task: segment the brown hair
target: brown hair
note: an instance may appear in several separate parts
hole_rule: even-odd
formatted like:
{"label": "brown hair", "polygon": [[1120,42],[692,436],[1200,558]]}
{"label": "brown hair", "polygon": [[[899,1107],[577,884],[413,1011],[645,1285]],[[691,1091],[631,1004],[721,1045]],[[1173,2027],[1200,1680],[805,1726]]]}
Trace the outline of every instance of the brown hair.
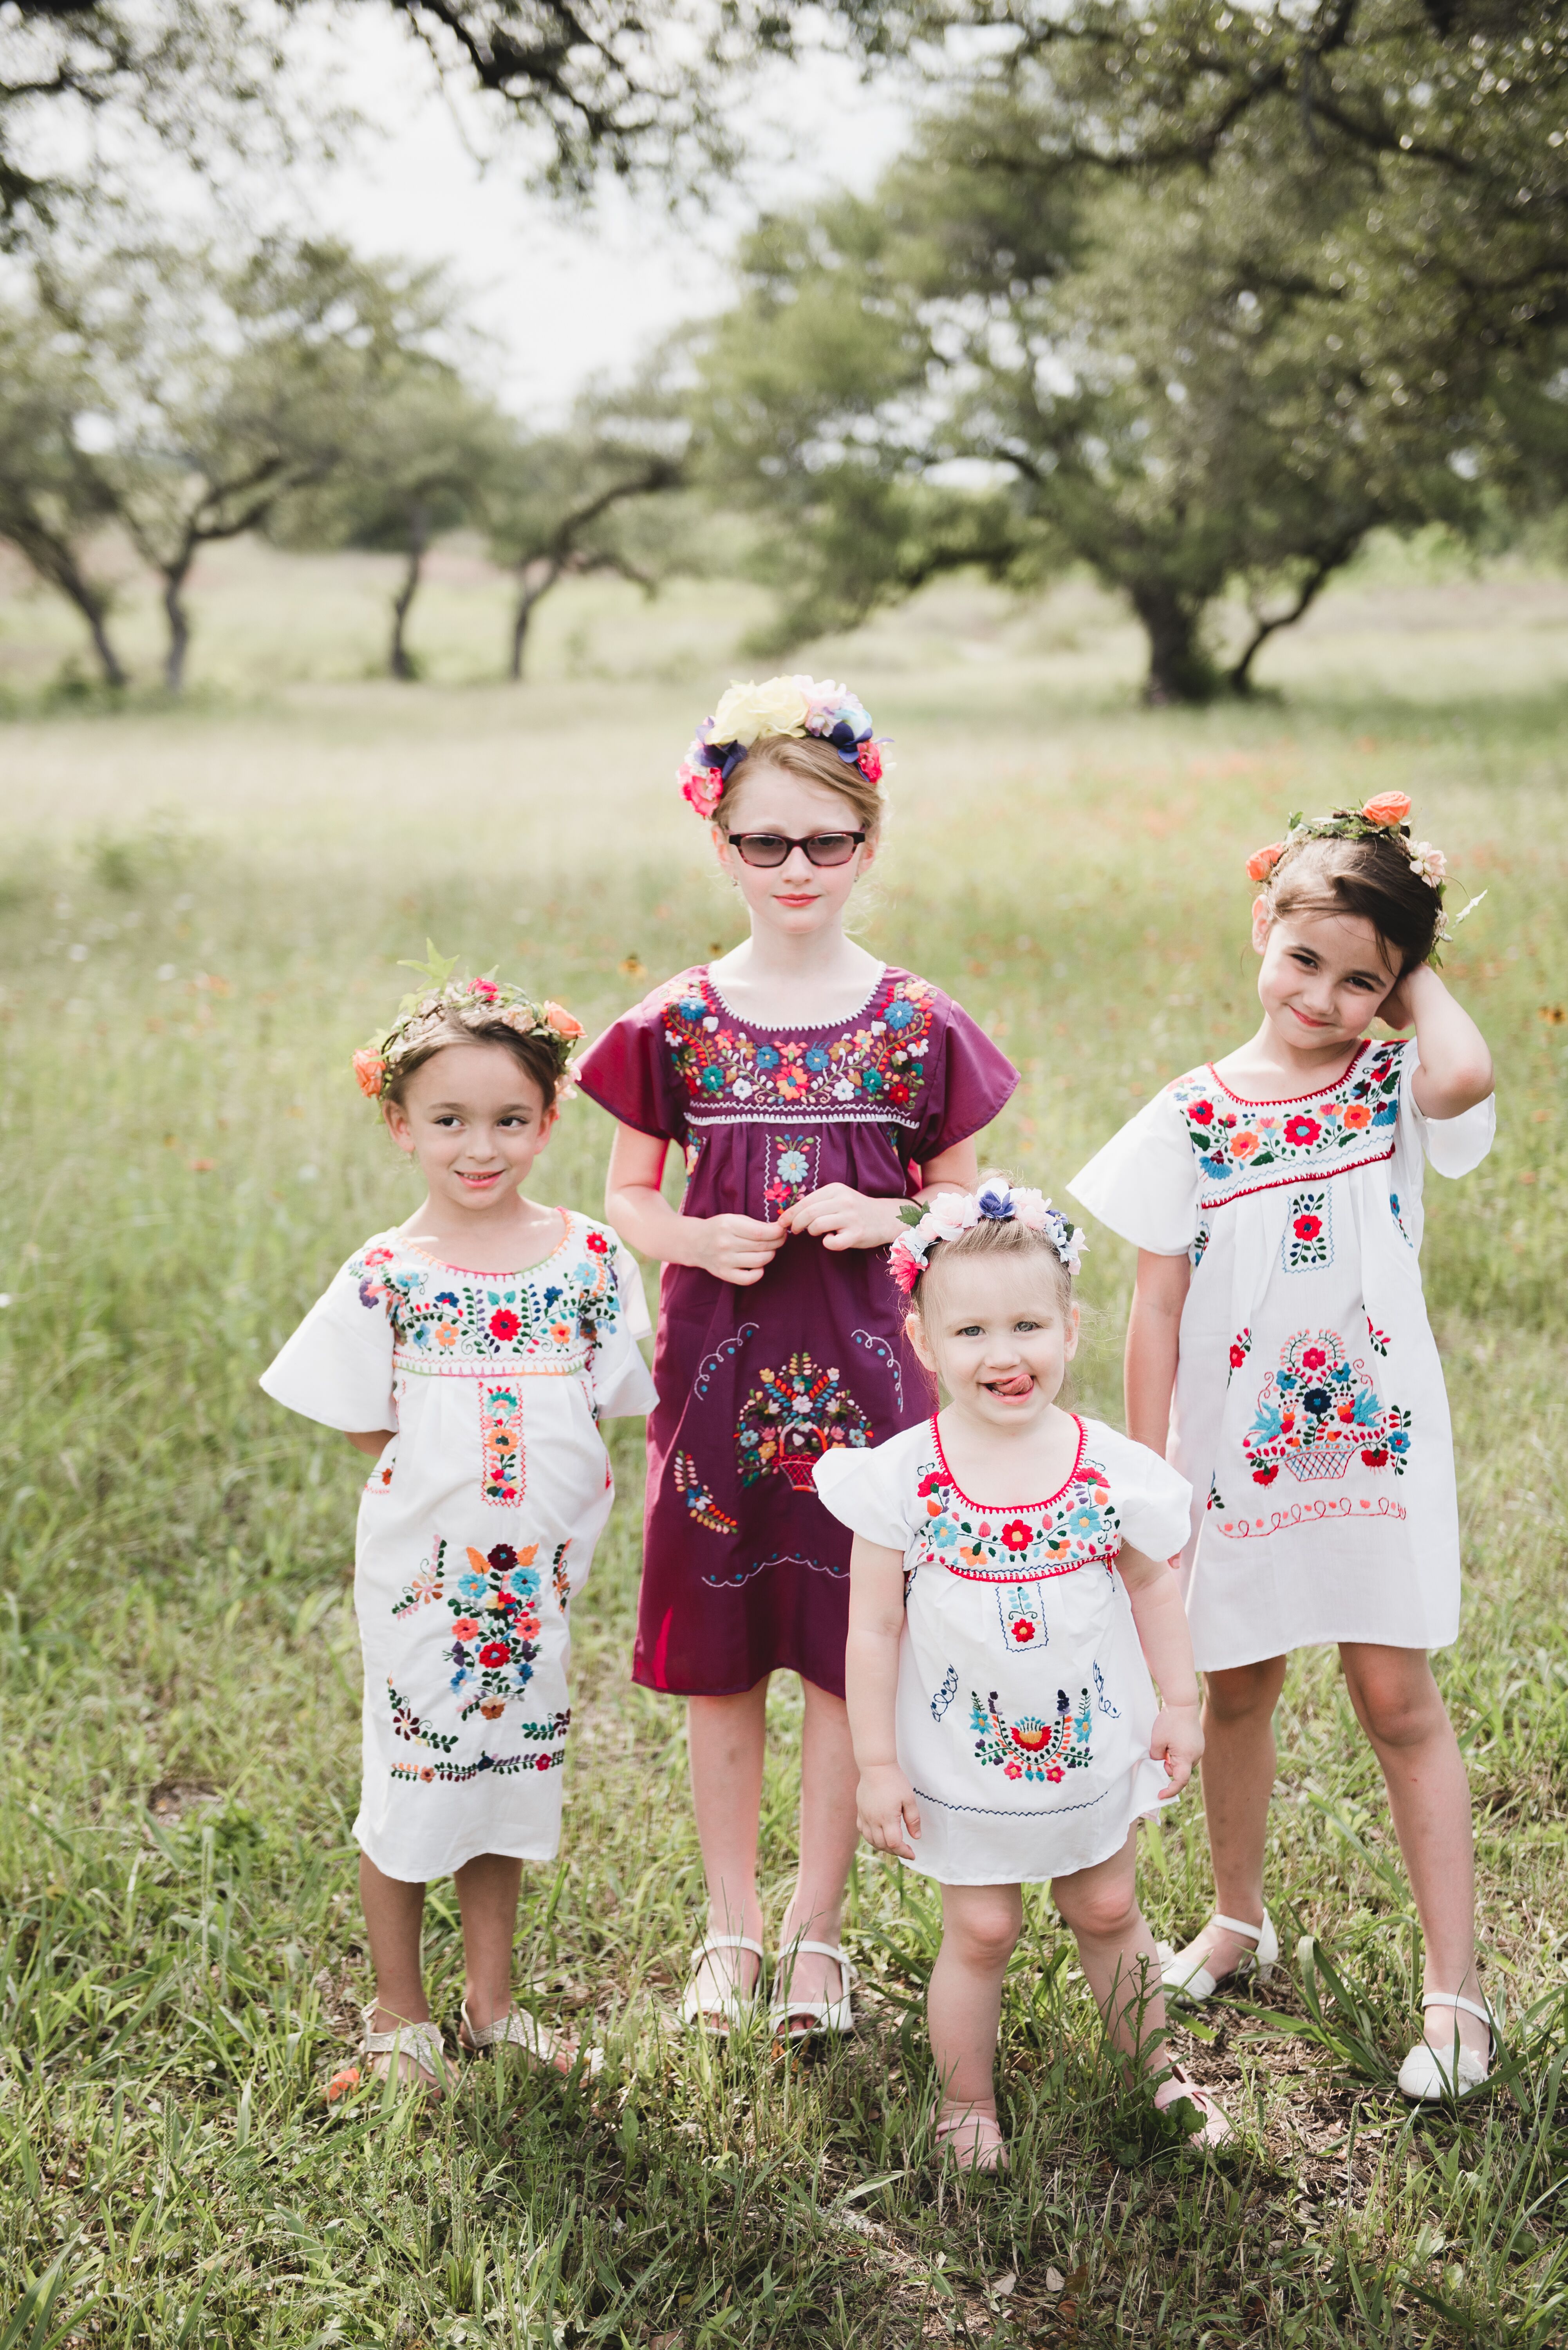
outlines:
{"label": "brown hair", "polygon": [[868,781],[857,764],[843,761],[832,745],[816,738],[769,735],[757,742],[732,771],[712,812],[711,822],[726,829],[742,785],[760,769],[772,766],[838,794],[854,810],[857,826],[874,838],[887,812],[882,790]]}
{"label": "brown hair", "polygon": [[1355,838],[1314,838],[1286,848],[1264,887],[1272,920],[1296,912],[1332,913],[1367,920],[1397,964],[1400,978],[1428,960],[1437,942],[1442,904],[1437,891],[1411,868],[1407,827]]}
{"label": "brown hair", "polygon": [[565,1078],[556,1046],[543,1034],[521,1034],[500,1019],[476,1019],[471,1014],[461,1018],[454,1014],[444,1020],[439,1029],[402,1058],[386,1084],[381,1096],[383,1107],[393,1102],[404,1109],[406,1090],[410,1077],[440,1051],[450,1045],[472,1043],[501,1045],[510,1052],[524,1074],[540,1088],[546,1115],[554,1107]]}

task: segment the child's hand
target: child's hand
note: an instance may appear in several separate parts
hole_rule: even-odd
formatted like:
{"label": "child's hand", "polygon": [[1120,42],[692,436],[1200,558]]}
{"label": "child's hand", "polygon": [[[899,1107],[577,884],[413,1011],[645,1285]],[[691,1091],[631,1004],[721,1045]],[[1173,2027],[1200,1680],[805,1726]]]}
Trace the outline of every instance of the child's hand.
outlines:
{"label": "child's hand", "polygon": [[1186,1786],[1205,1749],[1199,1706],[1196,1702],[1184,1705],[1163,1705],[1158,1714],[1151,1733],[1149,1751],[1152,1759],[1164,1761],[1170,1785],[1160,1791],[1160,1801],[1170,1800]]}
{"label": "child's hand", "polygon": [[752,1285],[760,1280],[787,1234],[783,1222],[764,1223],[741,1214],[726,1213],[701,1220],[701,1253],[698,1262],[702,1269],[732,1285]]}
{"label": "child's hand", "polygon": [[818,1238],[830,1250],[865,1249],[889,1245],[904,1229],[898,1201],[867,1198],[843,1183],[832,1183],[807,1195],[783,1212],[782,1222],[788,1231]]}
{"label": "child's hand", "polygon": [[857,1793],[857,1817],[859,1833],[873,1847],[910,1860],[916,1857],[908,1838],[920,1835],[920,1819],[912,1786],[895,1763],[871,1767],[860,1774]]}

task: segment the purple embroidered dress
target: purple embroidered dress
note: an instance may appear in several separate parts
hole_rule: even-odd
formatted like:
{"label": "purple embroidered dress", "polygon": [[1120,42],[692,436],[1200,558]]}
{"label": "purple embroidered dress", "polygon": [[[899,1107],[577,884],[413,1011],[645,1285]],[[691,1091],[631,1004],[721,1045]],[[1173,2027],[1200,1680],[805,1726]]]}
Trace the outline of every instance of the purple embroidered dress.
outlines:
{"label": "purple embroidered dress", "polygon": [[[882,1250],[826,1251],[817,1239],[792,1237],[754,1286],[736,1287],[696,1268],[665,1265],[654,1376],[659,1399],[649,1423],[644,1560],[633,1677],[643,1685],[686,1694],[739,1693],[774,1669],[793,1669],[832,1694],[843,1694],[851,1534],[825,1510],[814,1489],[814,1465],[832,1445],[871,1446],[923,1419],[932,1406],[928,1379],[903,1337],[903,1306]],[[682,1213],[772,1219],[803,1195],[838,1180],[872,1198],[915,1194],[924,1164],[986,1127],[1012,1095],[1018,1073],[957,1003],[919,976],[886,966],[862,1009],[845,1021],[779,1030],[737,1016],[701,966],[679,974],[612,1025],[584,1059],[582,1090],[620,1122],[684,1149],[688,1179]]]}

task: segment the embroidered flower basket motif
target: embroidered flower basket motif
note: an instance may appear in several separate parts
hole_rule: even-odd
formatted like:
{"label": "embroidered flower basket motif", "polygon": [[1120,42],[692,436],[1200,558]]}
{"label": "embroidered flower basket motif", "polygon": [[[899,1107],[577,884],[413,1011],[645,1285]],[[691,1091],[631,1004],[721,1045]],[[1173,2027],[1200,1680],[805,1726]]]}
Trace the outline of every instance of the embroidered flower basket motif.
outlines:
{"label": "embroidered flower basket motif", "polygon": [[735,1430],[738,1466],[742,1484],[750,1486],[769,1473],[782,1474],[797,1492],[813,1492],[815,1462],[834,1445],[864,1447],[871,1441],[871,1426],[836,1368],[819,1368],[808,1353],[791,1356],[786,1368],[763,1368],[759,1383],[743,1404]]}
{"label": "embroidered flower basket motif", "polygon": [[1003,1646],[1011,1654],[1043,1653],[1048,1646],[1049,1634],[1037,1587],[1016,1584],[998,1588],[996,1597]]}
{"label": "embroidered flower basket motif", "polygon": [[1327,1267],[1334,1260],[1331,1190],[1325,1187],[1295,1192],[1290,1200],[1281,1243],[1282,1265],[1287,1273],[1298,1273]]}
{"label": "embroidered flower basket motif", "polygon": [[589,1226],[577,1255],[565,1251],[521,1275],[469,1275],[444,1265],[422,1263],[388,1246],[372,1247],[350,1261],[361,1304],[369,1310],[384,1312],[393,1329],[393,1363],[400,1370],[470,1372],[477,1363],[531,1365],[566,1373],[587,1369],[595,1345],[615,1333],[621,1309],[610,1237]]}
{"label": "embroidered flower basket motif", "polygon": [[1075,1712],[1064,1690],[1058,1690],[1054,1715],[1048,1720],[1028,1715],[1012,1722],[1000,1711],[996,1691],[984,1701],[972,1690],[971,1729],[976,1734],[975,1755],[981,1763],[1001,1769],[1008,1779],[1060,1783],[1068,1770],[1085,1768],[1091,1762],[1089,1694],[1084,1689]]}
{"label": "embroidered flower basket motif", "polygon": [[484,1384],[480,1390],[480,1421],[483,1461],[482,1491],[484,1501],[495,1506],[511,1508],[520,1502],[525,1490],[522,1396],[519,1384]]}
{"label": "embroidered flower basket motif", "polygon": [[1396,1405],[1383,1405],[1360,1357],[1352,1359],[1342,1338],[1331,1329],[1296,1333],[1282,1352],[1279,1368],[1270,1376],[1261,1392],[1252,1426],[1242,1437],[1242,1448],[1255,1484],[1272,1484],[1282,1467],[1300,1482],[1334,1481],[1343,1478],[1354,1459],[1374,1470],[1390,1468],[1402,1475],[1409,1450],[1411,1414]]}
{"label": "embroidered flower basket motif", "polygon": [[664,1036],[687,1094],[689,1123],[695,1125],[796,1118],[805,1121],[874,1121],[909,1128],[916,1127],[933,1020],[930,988],[918,978],[884,978],[854,1031],[833,1036],[822,1032],[760,1038],[730,1013],[703,972],[673,983],[664,1002]]}
{"label": "embroidered flower basket motif", "polygon": [[693,1456],[688,1451],[678,1450],[673,1456],[672,1470],[674,1482],[693,1522],[706,1530],[720,1534],[732,1534],[738,1531],[738,1522],[718,1505],[711,1489],[701,1475]]}
{"label": "embroidered flower basket motif", "polygon": [[769,1222],[818,1187],[820,1135],[808,1131],[770,1132],[766,1138],[763,1219]]}
{"label": "embroidered flower basket motif", "polygon": [[1063,1492],[1044,1503],[984,1513],[963,1497],[937,1456],[924,1463],[917,1490],[928,1516],[919,1534],[916,1565],[940,1566],[963,1579],[990,1582],[1013,1588],[1074,1571],[1096,1560],[1109,1566],[1120,1548],[1120,1523],[1105,1471],[1085,1457]]}
{"label": "embroidered flower basket motif", "polygon": [[1404,1048],[1398,1042],[1364,1047],[1336,1087],[1296,1103],[1249,1104],[1232,1099],[1206,1069],[1178,1079],[1169,1088],[1206,1182],[1199,1207],[1208,1211],[1289,1180],[1293,1172],[1327,1177],[1393,1156]]}

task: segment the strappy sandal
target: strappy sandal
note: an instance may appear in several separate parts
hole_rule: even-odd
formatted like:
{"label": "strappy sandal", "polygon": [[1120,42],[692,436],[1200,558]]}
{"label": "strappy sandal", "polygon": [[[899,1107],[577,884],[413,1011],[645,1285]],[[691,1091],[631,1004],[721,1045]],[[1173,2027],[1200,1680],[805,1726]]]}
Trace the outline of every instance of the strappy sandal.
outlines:
{"label": "strappy sandal", "polygon": [[966,2174],[993,2175],[1010,2168],[1010,2155],[997,2119],[970,2107],[960,2113],[934,2116],[933,2137],[940,2156]]}
{"label": "strappy sandal", "polygon": [[702,1991],[697,1978],[706,1960],[721,1952],[750,1952],[757,1958],[759,1981],[764,1955],[761,1943],[744,1934],[708,1932],[691,1953],[691,1976],[682,1997],[681,2020],[685,2028],[701,2027],[724,2036],[752,2019],[757,2005],[757,1987],[745,1987],[734,1980],[717,1995]]}
{"label": "strappy sandal", "polygon": [[1193,2081],[1183,2066],[1171,2063],[1166,2078],[1155,2089],[1153,2101],[1158,2111],[1166,2111],[1184,2098],[1189,2101],[1201,2116],[1201,2126],[1189,2134],[1189,2144],[1217,2146],[1227,2142],[1232,2135],[1231,2124],[1214,2096]]}
{"label": "strappy sandal", "polygon": [[843,1947],[805,1938],[790,1946],[788,1955],[792,1965],[800,1953],[809,1951],[830,1959],[839,1970],[840,1989],[836,1998],[814,2001],[775,1997],[769,2005],[770,2030],[794,2045],[817,2034],[840,2036],[856,2031],[852,2002],[854,1970]]}
{"label": "strappy sandal", "polygon": [[592,2077],[602,2070],[605,2052],[596,2045],[583,2052],[579,2042],[554,2033],[529,2011],[514,2006],[484,2028],[473,2025],[464,2001],[461,2009],[460,2045],[474,2055],[484,2054],[502,2044],[521,2047],[535,2064],[567,2076],[582,2060],[583,2069]]}
{"label": "strappy sandal", "polygon": [[[445,2095],[449,2066],[440,2029],[431,2020],[398,2023],[391,2031],[379,2032],[372,2028],[377,2003],[373,2002],[363,2011],[362,2054],[372,2063],[370,2068],[378,2079],[396,2078],[400,2087],[418,2087],[431,2097]],[[412,2074],[404,2070],[404,2059],[417,2068]],[[383,2059],[390,2060],[383,2066],[379,2061]]]}
{"label": "strappy sandal", "polygon": [[[1424,2038],[1411,2048],[1400,2068],[1397,2083],[1403,2095],[1411,2102],[1433,2102],[1445,2097],[1466,2095],[1484,2083],[1490,2073],[1490,2056],[1484,2059],[1458,2040],[1457,2026],[1454,2036],[1448,2047],[1435,2046]],[[1488,2008],[1459,1994],[1428,1993],[1422,2000],[1423,2012],[1436,2006],[1463,2011],[1485,2022],[1495,2044],[1497,2034],[1495,2021]]]}
{"label": "strappy sandal", "polygon": [[1215,1977],[1202,1958],[1194,1955],[1197,1939],[1179,1953],[1168,1941],[1157,1943],[1157,1954],[1161,1963],[1161,1982],[1166,1992],[1178,1994],[1195,2004],[1206,2003],[1223,1984],[1232,1982],[1244,1969],[1252,1972],[1257,1982],[1266,1984],[1281,1955],[1277,1934],[1266,1909],[1260,1925],[1216,1913],[1207,1922],[1255,1942],[1255,1955],[1243,1957],[1222,1976]]}

